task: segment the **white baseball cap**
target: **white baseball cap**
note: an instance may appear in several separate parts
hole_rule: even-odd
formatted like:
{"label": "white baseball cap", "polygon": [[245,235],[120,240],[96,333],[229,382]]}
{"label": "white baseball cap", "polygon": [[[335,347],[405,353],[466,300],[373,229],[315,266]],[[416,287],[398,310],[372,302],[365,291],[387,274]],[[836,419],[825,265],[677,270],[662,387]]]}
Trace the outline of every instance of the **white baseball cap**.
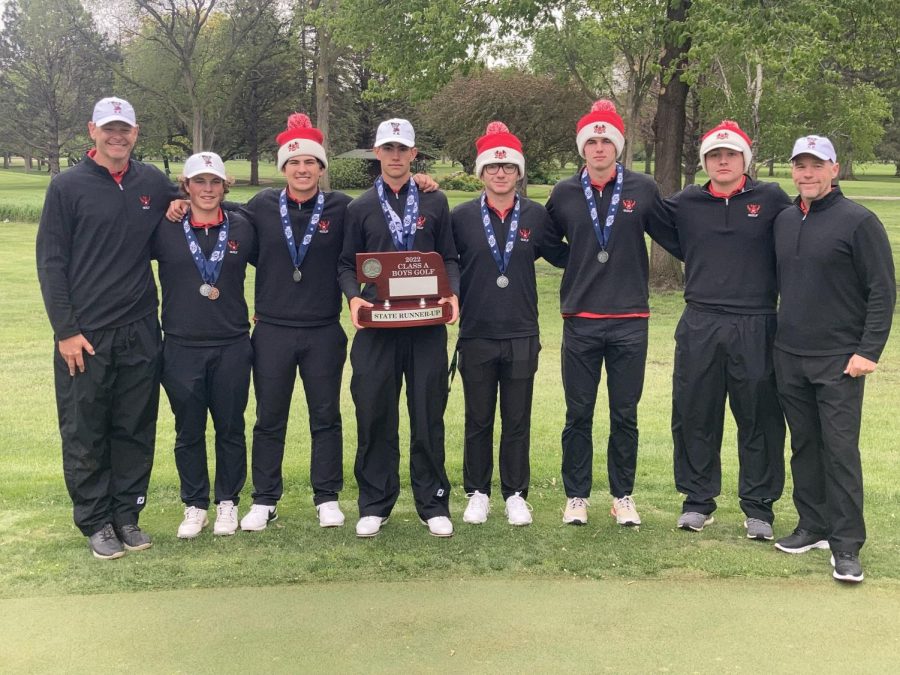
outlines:
{"label": "white baseball cap", "polygon": [[113,97],[106,97],[97,102],[94,107],[92,118],[92,122],[98,127],[114,121],[121,121],[126,123],[133,127],[137,126],[134,108],[130,103],[121,98]]}
{"label": "white baseball cap", "polygon": [[374,147],[378,147],[388,143],[399,143],[408,147],[415,147],[415,133],[412,125],[408,120],[397,118],[392,118],[381,123],[378,127]]}
{"label": "white baseball cap", "polygon": [[185,163],[183,173],[184,179],[189,179],[195,176],[203,174],[212,174],[226,181],[228,180],[223,161],[218,154],[210,152],[202,152],[192,155]]}
{"label": "white baseball cap", "polygon": [[833,144],[827,137],[814,135],[799,137],[794,144],[790,159],[793,161],[798,155],[809,154],[826,161],[837,162],[836,153]]}

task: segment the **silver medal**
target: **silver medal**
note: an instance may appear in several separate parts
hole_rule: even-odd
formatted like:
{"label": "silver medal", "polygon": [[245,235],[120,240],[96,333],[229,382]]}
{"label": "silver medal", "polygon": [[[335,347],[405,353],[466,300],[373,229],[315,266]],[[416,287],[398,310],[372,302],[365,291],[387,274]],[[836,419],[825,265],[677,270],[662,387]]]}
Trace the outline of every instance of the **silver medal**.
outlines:
{"label": "silver medal", "polygon": [[602,250],[598,253],[597,258],[597,259],[602,265],[602,263],[606,263],[609,259],[609,255],[608,251],[604,250]]}
{"label": "silver medal", "polygon": [[509,284],[509,280],[507,276],[501,274],[497,279],[496,283],[499,288],[506,288]]}
{"label": "silver medal", "polygon": [[205,283],[200,286],[199,290],[200,294],[204,297],[209,297],[210,294],[213,287],[209,284]]}
{"label": "silver medal", "polygon": [[297,282],[301,281],[302,275],[301,271],[299,269],[295,269],[292,274],[293,282]]}

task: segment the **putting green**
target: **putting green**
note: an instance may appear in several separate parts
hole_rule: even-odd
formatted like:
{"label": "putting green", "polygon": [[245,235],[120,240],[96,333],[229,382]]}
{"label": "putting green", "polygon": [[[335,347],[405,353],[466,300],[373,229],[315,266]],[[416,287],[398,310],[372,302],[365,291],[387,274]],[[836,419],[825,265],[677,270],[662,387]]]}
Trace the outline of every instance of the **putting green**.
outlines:
{"label": "putting green", "polygon": [[134,672],[449,672],[484,670],[607,672],[895,672],[900,654],[900,585],[872,581],[853,587],[836,584],[827,575],[827,561],[820,581],[757,581],[684,578],[653,581],[587,581],[445,580],[402,583],[336,583],[295,586],[31,598],[0,601],[0,668],[4,672],[85,672],[127,670]]}

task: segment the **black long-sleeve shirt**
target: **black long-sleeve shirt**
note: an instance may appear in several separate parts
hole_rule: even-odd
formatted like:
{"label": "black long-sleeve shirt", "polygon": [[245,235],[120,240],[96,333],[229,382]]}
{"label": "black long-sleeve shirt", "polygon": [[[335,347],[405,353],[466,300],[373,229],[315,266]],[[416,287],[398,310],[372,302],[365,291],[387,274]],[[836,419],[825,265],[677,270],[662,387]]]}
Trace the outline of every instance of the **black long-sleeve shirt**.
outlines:
{"label": "black long-sleeve shirt", "polygon": [[[651,177],[625,169],[620,204],[607,243],[609,259],[606,263],[598,263],[597,256],[601,249],[595,234],[580,179],[580,173],[556,184],[547,202],[547,207],[552,223],[548,236],[548,245],[553,245],[565,238],[569,246],[569,257],[560,288],[561,311],[564,316],[585,313],[608,315],[646,314],[649,310],[649,265],[647,248],[644,236],[645,232],[667,250],[678,251],[677,235],[671,226],[659,190]],[[594,194],[601,226],[603,226],[613,192],[613,183],[609,182],[601,192],[594,188]]]}
{"label": "black long-sleeve shirt", "polygon": [[[204,282],[197,268],[185,237],[181,223],[173,223],[163,218],[152,241],[152,256],[158,260],[158,271],[162,293],[162,327],[167,339],[178,343],[199,346],[213,346],[229,344],[247,335],[249,330],[249,314],[244,292],[246,265],[256,263],[256,239],[253,228],[244,216],[237,212],[229,212],[229,228],[221,271],[215,285],[220,293],[216,301],[200,295],[199,288]],[[208,260],[215,247],[223,224],[205,228],[195,228],[194,233],[203,254]]]}
{"label": "black long-sleeve shirt", "polygon": [[[347,208],[343,247],[338,263],[338,275],[341,289],[348,299],[361,296],[368,301],[375,301],[375,288],[373,284],[366,284],[362,291],[356,275],[356,254],[364,252],[390,252],[396,249],[374,186],[351,202]],[[419,216],[414,239],[414,250],[421,252],[438,252],[443,259],[452,293],[459,295],[459,276],[458,257],[452,234],[448,202],[442,191],[426,193],[419,190]],[[386,186],[385,193],[390,208],[402,218],[408,190],[408,183],[396,194]]]}
{"label": "black long-sleeve shirt", "polygon": [[[279,207],[280,189],[270,189],[258,192],[242,209],[256,230],[259,251],[255,287],[255,316],[258,321],[293,327],[315,327],[337,322],[341,311],[341,300],[337,277],[337,263],[343,242],[345,216],[350,197],[340,192],[325,193],[325,203],[321,218],[301,267],[301,282],[293,282],[294,267],[284,236]],[[314,209],[316,197],[299,204],[290,198],[286,201],[295,245],[301,244]]]}
{"label": "black long-sleeve shirt", "polygon": [[55,177],[48,186],[36,241],[37,270],[46,310],[56,338],[62,340],[90,330],[114,328],[134,322],[156,311],[158,306],[157,291],[150,264],[150,241],[171,200],[178,196],[177,186],[154,166],[131,160],[119,184],[107,169],[86,156],[79,164]]}
{"label": "black long-sleeve shirt", "polygon": [[[460,266],[460,338],[505,339],[539,335],[537,293],[534,260],[544,255],[552,264],[562,265],[565,261],[565,255],[559,256],[541,246],[549,224],[549,216],[542,205],[521,197],[520,216],[514,246],[505,275],[510,281],[506,288],[497,287],[497,280],[500,273],[487,241],[481,213],[481,197],[455,206],[451,213],[452,228]],[[502,218],[490,207],[488,211],[501,257],[504,250],[512,220],[512,209]]]}
{"label": "black long-sleeve shirt", "polygon": [[775,237],[778,283],[781,299],[775,345],[785,351],[802,356],[831,356],[856,353],[877,363],[889,335],[896,298],[895,272],[890,244],[883,226],[876,216],[866,208],[844,197],[836,186],[828,195],[811,203],[809,212],[805,215],[798,204],[782,211],[775,221]]}
{"label": "black long-sleeve shirt", "polygon": [[775,314],[777,302],[773,224],[777,215],[791,204],[790,198],[776,183],[760,182],[747,177],[743,190],[729,197],[715,196],[709,192],[709,183],[703,186],[691,185],[664,201],[676,227],[680,250],[673,253],[685,262],[684,300],[711,311],[744,314]]}

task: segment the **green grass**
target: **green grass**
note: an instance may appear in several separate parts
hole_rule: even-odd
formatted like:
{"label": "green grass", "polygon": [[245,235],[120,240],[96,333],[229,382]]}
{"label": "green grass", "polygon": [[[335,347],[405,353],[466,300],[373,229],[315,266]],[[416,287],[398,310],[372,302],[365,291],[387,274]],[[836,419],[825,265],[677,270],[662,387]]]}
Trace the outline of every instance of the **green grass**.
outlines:
{"label": "green grass", "polygon": [[854,589],[783,581],[689,579],[681,581],[585,581],[468,580],[449,577],[440,582],[370,583],[334,583],[258,589],[221,589],[0,600],[0,670],[12,673],[35,672],[96,673],[99,662],[108,671],[179,673],[415,672],[770,673],[889,673],[897,670],[900,589],[866,585]]}

